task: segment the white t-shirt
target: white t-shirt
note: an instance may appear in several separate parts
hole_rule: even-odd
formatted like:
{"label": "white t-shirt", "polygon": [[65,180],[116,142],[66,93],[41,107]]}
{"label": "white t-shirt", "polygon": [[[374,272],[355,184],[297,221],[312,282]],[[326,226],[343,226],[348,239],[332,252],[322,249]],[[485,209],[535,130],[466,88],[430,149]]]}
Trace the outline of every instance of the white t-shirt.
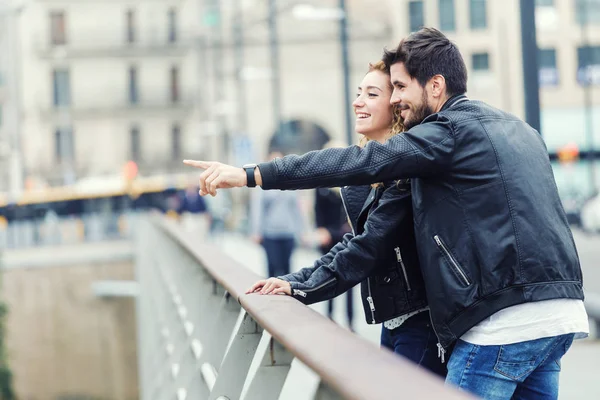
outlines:
{"label": "white t-shirt", "polygon": [[589,322],[583,301],[574,299],[555,299],[542,301],[525,303],[502,309],[476,325],[459,338],[471,344],[482,345],[503,345],[572,333],[576,334],[575,339],[587,337],[589,333]]}

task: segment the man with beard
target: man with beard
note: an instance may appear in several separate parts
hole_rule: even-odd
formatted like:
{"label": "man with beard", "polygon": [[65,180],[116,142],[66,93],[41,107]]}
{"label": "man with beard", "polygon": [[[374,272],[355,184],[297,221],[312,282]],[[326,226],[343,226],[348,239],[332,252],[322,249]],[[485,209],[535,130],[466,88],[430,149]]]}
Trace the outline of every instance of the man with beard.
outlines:
{"label": "man with beard", "polygon": [[[560,361],[575,339],[587,335],[589,328],[583,302],[582,275],[576,248],[558,193],[545,145],[539,134],[522,120],[486,104],[466,98],[467,76],[465,64],[457,47],[436,29],[425,28],[403,39],[397,48],[384,54],[384,62],[389,66],[394,89],[390,102],[399,109],[407,131],[393,137],[384,144],[370,143],[363,148],[328,149],[299,156],[292,155],[266,163],[238,168],[214,162],[188,161],[190,165],[205,169],[200,178],[201,193],[215,195],[218,188],[261,185],[263,189],[301,189],[332,186],[357,185],[411,177],[417,246],[433,323],[438,340],[439,355],[443,358],[448,347],[455,346],[448,363],[447,382],[487,399],[557,399]],[[364,254],[364,263],[387,245],[389,227],[381,223],[366,225],[365,234],[354,236],[346,251],[339,252],[336,257],[346,258],[350,254]],[[364,239],[368,231],[378,231],[379,242]],[[345,262],[357,263],[362,261],[354,259]]]}

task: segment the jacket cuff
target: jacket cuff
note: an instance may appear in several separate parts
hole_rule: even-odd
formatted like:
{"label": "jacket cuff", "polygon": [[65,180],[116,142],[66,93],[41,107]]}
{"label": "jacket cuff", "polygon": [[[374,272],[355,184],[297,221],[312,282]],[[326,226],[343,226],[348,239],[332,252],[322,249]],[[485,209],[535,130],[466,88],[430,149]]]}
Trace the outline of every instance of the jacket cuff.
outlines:
{"label": "jacket cuff", "polygon": [[277,179],[277,168],[274,162],[267,162],[258,164],[258,168],[259,168],[262,180],[262,189],[266,190],[273,189]]}
{"label": "jacket cuff", "polygon": [[306,304],[306,293],[303,291],[299,289],[300,284],[297,282],[291,282],[290,280],[291,292],[291,296],[299,301],[304,304]]}

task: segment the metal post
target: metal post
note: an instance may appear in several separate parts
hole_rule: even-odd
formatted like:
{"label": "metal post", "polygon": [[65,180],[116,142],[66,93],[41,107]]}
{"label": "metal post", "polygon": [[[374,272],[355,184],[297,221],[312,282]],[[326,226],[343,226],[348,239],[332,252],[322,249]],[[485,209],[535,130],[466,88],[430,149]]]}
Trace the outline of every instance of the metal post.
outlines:
{"label": "metal post", "polygon": [[280,132],[282,127],[281,106],[280,77],[278,40],[277,17],[276,0],[269,0],[268,6],[269,36],[271,63],[272,85],[272,103],[275,131]]}
{"label": "metal post", "polygon": [[6,40],[10,61],[7,67],[7,83],[9,90],[10,115],[7,121],[11,125],[6,129],[10,137],[9,176],[9,190],[10,196],[14,199],[18,198],[23,189],[23,175],[22,154],[20,133],[21,127],[21,89],[20,84],[21,80],[20,71],[20,50],[19,19],[22,8],[13,9],[9,8],[5,15],[7,23],[7,40]]}
{"label": "metal post", "polygon": [[244,60],[243,19],[242,0],[236,0],[236,11],[233,26],[234,48],[234,55],[235,71],[238,89],[237,92],[238,110],[238,121],[237,128],[238,134],[242,133],[247,134],[247,121],[246,98],[246,90],[244,77],[242,76]]}
{"label": "metal post", "polygon": [[[583,100],[584,104],[585,126],[586,138],[589,156],[590,186],[592,193],[596,193],[597,187],[595,165],[595,154],[593,118],[592,101],[592,86],[595,82],[592,82],[592,74],[587,72],[583,74],[584,78],[582,83],[583,87],[584,96]],[[590,11],[588,7],[589,3],[589,0],[584,0],[579,3],[582,5],[581,13],[582,19],[582,44],[585,49],[589,50],[590,41],[589,40],[589,19]],[[590,71],[591,63],[591,56],[588,55],[589,64],[585,67]]]}
{"label": "metal post", "polygon": [[347,9],[345,0],[339,0],[339,7],[342,12],[339,28],[340,34],[341,56],[342,63],[344,92],[343,105],[345,112],[345,129],[347,141],[350,146],[353,142],[353,130],[351,109],[349,105],[350,97],[350,69],[349,65],[348,42]]}
{"label": "metal post", "polygon": [[539,84],[538,51],[536,35],[535,10],[535,2],[530,0],[520,0],[521,38],[522,44],[523,73],[526,122],[541,134],[539,91]]}
{"label": "metal post", "polygon": [[217,22],[213,29],[213,66],[215,81],[215,99],[218,106],[217,127],[219,136],[221,137],[221,143],[224,154],[224,159],[229,163],[230,145],[229,132],[226,123],[226,117],[224,114],[225,110],[223,109],[225,97],[224,94],[225,87],[224,86],[223,72],[224,68],[223,47],[221,1],[219,0],[212,0],[211,8],[217,17]]}

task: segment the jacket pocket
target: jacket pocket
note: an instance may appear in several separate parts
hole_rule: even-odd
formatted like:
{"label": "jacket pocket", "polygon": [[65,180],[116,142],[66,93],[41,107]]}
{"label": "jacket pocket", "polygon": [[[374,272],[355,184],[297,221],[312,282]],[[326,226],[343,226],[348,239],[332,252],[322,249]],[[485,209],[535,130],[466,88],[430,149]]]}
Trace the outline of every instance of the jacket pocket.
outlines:
{"label": "jacket pocket", "polygon": [[470,280],[466,274],[463,269],[442,240],[438,235],[434,235],[434,239],[436,243],[438,248],[461,282],[467,286],[471,284]]}

